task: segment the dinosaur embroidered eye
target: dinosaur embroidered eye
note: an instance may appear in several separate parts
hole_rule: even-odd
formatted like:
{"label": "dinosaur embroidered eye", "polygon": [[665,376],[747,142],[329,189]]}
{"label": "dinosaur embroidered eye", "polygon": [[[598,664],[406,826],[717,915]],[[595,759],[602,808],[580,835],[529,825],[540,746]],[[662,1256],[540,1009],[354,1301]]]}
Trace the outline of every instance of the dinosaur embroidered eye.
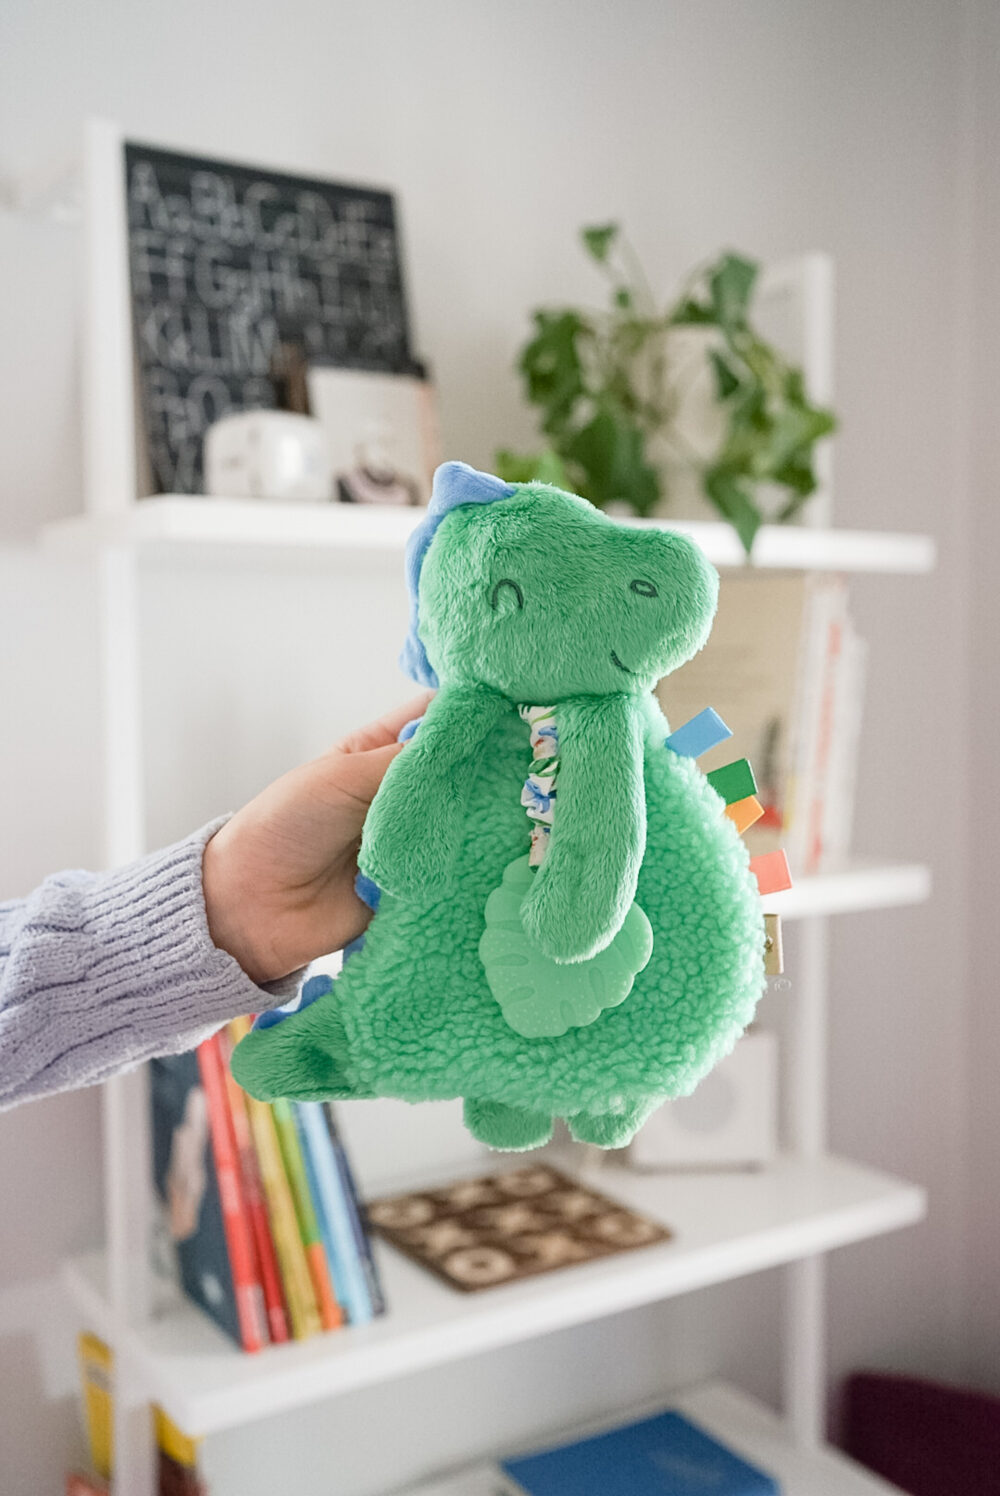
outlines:
{"label": "dinosaur embroidered eye", "polygon": [[648,581],[638,579],[630,582],[630,590],[635,593],[643,597],[654,598],[658,597],[658,591],[655,585]]}
{"label": "dinosaur embroidered eye", "polygon": [[522,610],[524,606],[524,597],[521,587],[512,579],[505,578],[498,581],[493,588],[490,597],[490,606],[496,612],[500,605],[500,595],[502,589],[510,589],[516,602],[517,610]]}

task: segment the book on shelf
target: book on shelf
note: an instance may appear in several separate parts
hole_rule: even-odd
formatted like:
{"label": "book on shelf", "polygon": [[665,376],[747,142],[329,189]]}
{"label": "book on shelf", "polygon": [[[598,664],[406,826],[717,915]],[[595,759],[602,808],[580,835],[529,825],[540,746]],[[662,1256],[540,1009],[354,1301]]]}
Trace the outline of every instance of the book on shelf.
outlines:
{"label": "book on shelf", "polygon": [[385,1310],[384,1299],[348,1161],[329,1107],[280,1101],[267,1106],[244,1093],[227,1067],[232,1048],[250,1026],[241,1018],[188,1054],[152,1062],[154,1177],[171,1254],[182,1287],[242,1348],[250,1350],[368,1320]]}
{"label": "book on shelf", "polygon": [[381,1315],[386,1309],[385,1295],[373,1249],[367,1219],[355,1181],[348,1153],[339,1131],[333,1104],[329,1102],[324,1108],[324,1117],[330,1138],[345,1200],[355,1249],[359,1257],[365,1280],[371,1317]]}
{"label": "book on shelf", "polygon": [[171,1242],[179,1279],[186,1293],[231,1337],[242,1343],[242,1331],[223,1217],[223,1209],[210,1138],[209,1107],[196,1052],[151,1061],[152,1136],[154,1185],[161,1204],[164,1234]]}
{"label": "book on shelf", "polygon": [[499,1489],[508,1496],[705,1496],[778,1496],[779,1486],[770,1475],[750,1464],[723,1443],[679,1412],[669,1411],[614,1430],[545,1450],[541,1453],[503,1462],[501,1468],[509,1483]]}
{"label": "book on shelf", "polygon": [[245,1201],[257,1254],[271,1343],[283,1343],[290,1338],[288,1317],[275,1245],[269,1219],[247,1106],[247,1098],[230,1072],[229,1063],[233,1046],[228,1032],[222,1029],[216,1037],[219,1046],[228,1104],[239,1164]]}
{"label": "book on shelf", "polygon": [[349,1205],[338,1169],[332,1139],[326,1122],[324,1106],[315,1102],[301,1102],[295,1107],[302,1145],[317,1205],[322,1234],[327,1246],[327,1256],[334,1270],[338,1297],[350,1324],[366,1323],[372,1318],[373,1308],[349,1215]]}
{"label": "book on shelf", "polygon": [[[90,1332],[82,1332],[77,1339],[83,1414],[92,1474],[74,1473],[67,1477],[66,1496],[108,1496],[108,1484],[113,1474],[114,1391],[113,1376],[113,1354],[106,1344]],[[156,1496],[206,1496],[206,1489],[198,1474],[199,1441],[186,1435],[157,1405],[153,1409],[157,1462]]]}
{"label": "book on shelf", "polygon": [[765,815],[744,834],[751,856],[785,849],[794,874],[815,874],[840,862],[848,854],[867,652],[850,619],[846,581],[840,575],[750,572],[722,577],[718,613],[710,641],[697,656],[659,685],[657,693],[670,723],[684,723],[710,702],[733,731],[733,739],[698,760],[707,773],[723,765],[739,749],[752,763]]}
{"label": "book on shelf", "polygon": [[263,1286],[248,1206],[245,1194],[231,1115],[227,1098],[222,1057],[217,1034],[200,1044],[196,1052],[200,1074],[208,1105],[209,1130],[232,1280],[241,1344],[246,1351],[259,1351],[269,1338]]}
{"label": "book on shelf", "polygon": [[[242,1092],[245,1100],[283,1284],[294,1338],[305,1339],[322,1328],[319,1312],[305,1251],[299,1229],[291,1190],[285,1170],[271,1107]],[[250,1028],[249,1019],[239,1018],[228,1025],[231,1042],[237,1043]]]}
{"label": "book on shelf", "polygon": [[292,1192],[298,1222],[323,1328],[334,1329],[343,1323],[343,1312],[334,1294],[331,1277],[300,1141],[298,1125],[292,1102],[278,1098],[272,1105],[282,1156]]}
{"label": "book on shelf", "polygon": [[669,1411],[614,1430],[560,1444],[528,1456],[468,1468],[409,1489],[404,1496],[781,1496],[778,1482],[680,1412]]}

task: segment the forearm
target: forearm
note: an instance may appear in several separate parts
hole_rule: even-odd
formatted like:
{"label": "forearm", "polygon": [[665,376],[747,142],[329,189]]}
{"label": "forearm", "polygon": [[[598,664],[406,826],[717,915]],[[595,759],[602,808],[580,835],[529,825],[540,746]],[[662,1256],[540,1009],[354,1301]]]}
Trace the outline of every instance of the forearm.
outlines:
{"label": "forearm", "polygon": [[158,1054],[184,1051],[228,1018],[286,1001],[297,987],[297,975],[263,989],[251,982],[234,960],[214,945],[208,931],[202,887],[202,855],[219,821],[177,844],[109,874],[63,873],[47,880],[25,901],[0,905],[0,1107],[71,1087],[91,1084]]}

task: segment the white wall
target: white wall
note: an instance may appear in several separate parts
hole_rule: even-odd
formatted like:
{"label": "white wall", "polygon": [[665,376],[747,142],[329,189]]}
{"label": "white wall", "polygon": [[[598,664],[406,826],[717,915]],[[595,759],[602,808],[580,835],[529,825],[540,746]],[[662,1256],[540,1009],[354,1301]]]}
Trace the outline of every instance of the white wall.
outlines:
{"label": "white wall", "polygon": [[[135,137],[396,187],[400,195],[417,340],[439,376],[447,453],[486,465],[495,444],[523,439],[531,430],[509,367],[531,305],[600,294],[573,243],[578,224],[620,215],[664,291],[693,263],[728,244],[769,259],[820,246],[837,259],[838,521],[933,531],[942,538],[942,566],[934,580],[860,584],[857,609],[874,645],[858,839],[860,847],[932,859],[939,889],[932,909],[838,923],[832,1020],[832,1137],[836,1146],[928,1184],[933,1204],[928,1225],[834,1258],[831,1374],[863,1362],[958,1374],[966,1369],[963,1233],[966,1207],[964,763],[947,736],[965,720],[966,406],[969,395],[961,335],[968,266],[962,239],[963,182],[970,144],[961,12],[926,0],[765,0],[599,5],[590,0],[455,0],[264,3],[7,0],[0,14],[0,181],[45,174],[74,153],[85,114],[113,116]],[[210,605],[202,581],[173,592],[178,633],[193,637],[207,605],[233,644],[197,652],[181,716],[159,719],[156,775],[185,767],[184,797],[159,802],[153,826],[163,836],[249,792],[264,776],[321,742],[391,689],[383,665],[350,674],[350,695],[340,688],[345,641],[331,591],[328,632],[310,579],[301,584],[317,628],[314,654],[290,673],[309,695],[309,711],[293,718],[252,697],[235,657],[253,584],[230,578]],[[72,421],[76,230],[5,212],[0,224],[0,527],[11,537],[79,504],[78,454]],[[77,742],[94,734],[86,702],[78,700],[60,774],[34,770],[35,715],[72,674],[60,658],[41,692],[19,671],[0,743],[3,894],[25,888],[48,865],[96,855],[91,798],[78,792]],[[0,1267],[13,1279],[94,1238],[98,1181],[93,1098],[84,1096],[0,1118],[0,1164],[23,1197],[24,1171],[72,1204],[40,1234],[30,1211],[3,1222]],[[637,1355],[639,1381],[673,1368],[728,1362],[764,1391],[773,1390],[774,1337],[759,1308],[774,1301],[770,1278],[662,1311],[649,1324],[670,1340],[670,1356]],[[9,659],[36,661],[25,593],[59,603],[32,563],[14,552],[3,563],[21,579],[13,596],[0,585],[0,640],[14,642]],[[551,1373],[524,1354],[495,1367],[494,1401],[513,1383]],[[603,1360],[629,1354],[628,1324],[579,1339]],[[210,760],[198,748],[204,718],[238,728]],[[389,613],[369,660],[385,662]],[[35,797],[30,824],[20,819],[22,791]],[[995,608],[984,572],[980,602]]]}
{"label": "white wall", "polygon": [[1000,1063],[1000,935],[997,918],[997,848],[1000,837],[1000,806],[993,788],[1000,738],[1000,600],[992,561],[1000,552],[1000,514],[997,507],[1000,452],[997,400],[1000,379],[1000,303],[996,289],[996,258],[1000,235],[1000,188],[996,166],[1000,148],[1000,96],[996,87],[1000,57],[1000,10],[983,2],[976,44],[973,98],[977,148],[970,174],[975,229],[973,275],[969,317],[975,329],[970,358],[969,441],[974,508],[973,553],[983,559],[976,568],[971,610],[971,673],[974,709],[969,725],[970,803],[971,807],[969,937],[971,969],[967,1095],[969,1100],[969,1147],[974,1189],[970,1197],[970,1275],[968,1296],[970,1375],[1000,1394],[1000,1155],[1000,1086],[996,1080]]}

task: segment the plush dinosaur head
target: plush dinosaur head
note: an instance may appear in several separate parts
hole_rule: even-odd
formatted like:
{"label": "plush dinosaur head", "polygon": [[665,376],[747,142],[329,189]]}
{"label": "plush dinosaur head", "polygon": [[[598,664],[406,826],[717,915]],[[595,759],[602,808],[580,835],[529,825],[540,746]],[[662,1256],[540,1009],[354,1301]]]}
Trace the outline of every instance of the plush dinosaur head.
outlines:
{"label": "plush dinosaur head", "polygon": [[509,485],[454,462],[439,468],[430,513],[411,543],[409,559],[415,624],[403,656],[404,668],[427,684],[485,683],[518,702],[554,703],[573,696],[648,692],[658,680],[695,654],[706,641],[717,604],[718,575],[692,542],[680,534],[619,524],[578,497],[543,484]]}

